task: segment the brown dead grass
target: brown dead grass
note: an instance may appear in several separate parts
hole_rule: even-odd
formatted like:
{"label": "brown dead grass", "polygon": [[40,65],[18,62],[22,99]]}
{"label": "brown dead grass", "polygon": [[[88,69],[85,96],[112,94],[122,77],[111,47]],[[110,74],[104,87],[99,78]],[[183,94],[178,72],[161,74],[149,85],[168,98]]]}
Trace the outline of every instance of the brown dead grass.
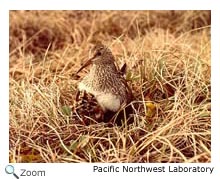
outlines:
{"label": "brown dead grass", "polygon": [[[210,52],[210,11],[10,11],[10,135],[10,162],[211,162],[211,119]],[[125,61],[128,65],[127,78],[136,98],[134,102],[140,104],[134,115],[134,122],[128,125],[118,126],[110,126],[104,123],[93,124],[86,126],[79,123],[77,118],[72,111],[77,81],[73,77],[74,73],[79,67],[82,61],[87,57],[93,40],[100,40],[109,45],[120,67]],[[146,102],[153,102],[157,110],[150,117]]]}

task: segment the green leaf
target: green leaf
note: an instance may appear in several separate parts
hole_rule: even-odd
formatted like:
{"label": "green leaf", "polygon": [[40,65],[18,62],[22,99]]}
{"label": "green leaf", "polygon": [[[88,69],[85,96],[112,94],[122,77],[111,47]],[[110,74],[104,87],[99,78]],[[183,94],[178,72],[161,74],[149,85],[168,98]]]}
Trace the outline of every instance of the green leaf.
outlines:
{"label": "green leaf", "polygon": [[70,107],[68,106],[62,106],[61,109],[62,114],[68,116],[70,116],[72,111]]}

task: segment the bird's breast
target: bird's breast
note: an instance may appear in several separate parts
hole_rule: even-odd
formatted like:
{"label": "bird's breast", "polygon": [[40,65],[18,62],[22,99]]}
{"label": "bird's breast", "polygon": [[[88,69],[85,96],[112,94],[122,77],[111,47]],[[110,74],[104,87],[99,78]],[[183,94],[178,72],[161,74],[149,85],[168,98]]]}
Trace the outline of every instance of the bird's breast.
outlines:
{"label": "bird's breast", "polygon": [[118,111],[121,105],[120,103],[120,99],[119,96],[115,95],[111,93],[101,93],[97,95],[96,98],[99,104],[103,109],[105,111],[110,110],[108,111],[116,112]]}
{"label": "bird's breast", "polygon": [[85,83],[83,83],[83,81],[79,83],[78,86],[79,91],[86,91],[88,93],[93,94],[91,95],[97,96],[97,95],[99,92],[95,90],[94,89],[93,87]]}
{"label": "bird's breast", "polygon": [[115,112],[120,108],[120,104],[121,105],[119,96],[112,93],[108,93],[100,91],[97,91],[95,90],[91,87],[87,85],[82,82],[81,81],[78,85],[79,92],[80,91],[86,91],[86,92],[91,94],[94,95],[99,104],[102,108],[105,111],[109,110]]}

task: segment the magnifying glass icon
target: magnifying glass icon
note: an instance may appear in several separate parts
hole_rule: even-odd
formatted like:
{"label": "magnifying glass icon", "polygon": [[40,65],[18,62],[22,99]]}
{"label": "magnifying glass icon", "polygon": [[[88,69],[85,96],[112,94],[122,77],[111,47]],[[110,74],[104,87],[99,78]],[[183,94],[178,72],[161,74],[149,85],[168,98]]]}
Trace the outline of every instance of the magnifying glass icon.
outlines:
{"label": "magnifying glass icon", "polygon": [[17,176],[14,172],[14,167],[11,165],[7,165],[5,168],[5,172],[8,174],[13,174],[16,179],[19,179],[18,174]]}

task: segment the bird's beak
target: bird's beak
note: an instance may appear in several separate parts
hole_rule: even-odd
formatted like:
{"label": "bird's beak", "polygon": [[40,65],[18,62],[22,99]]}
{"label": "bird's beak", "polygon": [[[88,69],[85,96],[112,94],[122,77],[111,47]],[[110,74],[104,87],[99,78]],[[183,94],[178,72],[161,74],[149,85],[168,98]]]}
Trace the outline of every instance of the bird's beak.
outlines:
{"label": "bird's beak", "polygon": [[92,63],[92,60],[96,57],[91,57],[93,58],[88,59],[81,67],[76,73],[77,74],[83,69]]}

